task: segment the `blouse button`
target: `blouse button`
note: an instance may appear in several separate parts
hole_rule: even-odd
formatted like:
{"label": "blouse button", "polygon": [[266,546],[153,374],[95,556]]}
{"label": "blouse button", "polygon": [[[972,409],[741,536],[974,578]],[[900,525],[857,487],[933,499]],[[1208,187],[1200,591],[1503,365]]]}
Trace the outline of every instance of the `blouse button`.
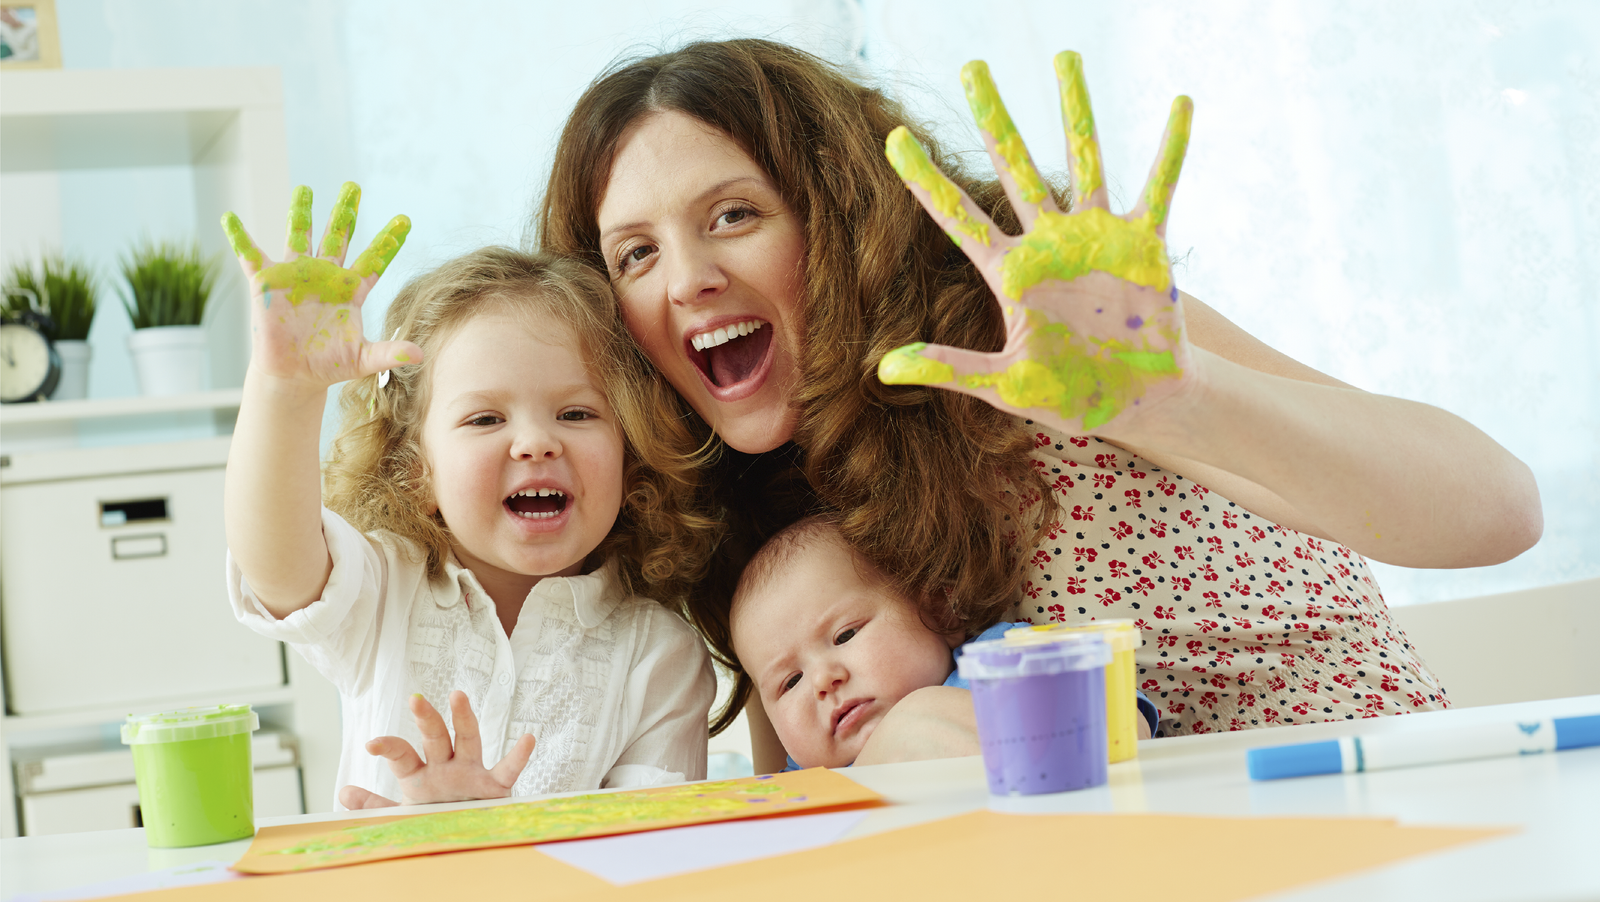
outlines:
{"label": "blouse button", "polygon": [[499,674],[498,681],[500,685],[505,686],[510,682],[510,674],[503,672]]}

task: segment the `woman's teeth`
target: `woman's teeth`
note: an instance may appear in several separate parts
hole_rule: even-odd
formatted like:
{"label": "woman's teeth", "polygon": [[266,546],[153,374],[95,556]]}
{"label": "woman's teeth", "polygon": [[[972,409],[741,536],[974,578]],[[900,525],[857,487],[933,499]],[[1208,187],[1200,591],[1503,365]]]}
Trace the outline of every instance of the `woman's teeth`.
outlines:
{"label": "woman's teeth", "polygon": [[735,338],[747,335],[760,329],[765,323],[759,320],[751,320],[734,324],[692,337],[691,342],[695,350],[700,351],[719,346]]}

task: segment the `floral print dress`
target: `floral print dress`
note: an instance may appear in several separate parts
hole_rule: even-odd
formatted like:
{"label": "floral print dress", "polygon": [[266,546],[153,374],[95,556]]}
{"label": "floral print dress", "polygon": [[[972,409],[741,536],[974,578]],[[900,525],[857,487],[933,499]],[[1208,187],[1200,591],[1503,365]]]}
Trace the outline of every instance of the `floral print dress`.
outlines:
{"label": "floral print dress", "polygon": [[[1364,558],[1349,549],[1267,521],[1200,485],[1095,438],[1051,436],[1027,420],[1037,439],[1033,459],[1047,474],[1059,515],[1025,566],[1024,597],[1014,619],[1038,623],[1130,618],[1142,629],[1143,644],[1136,654],[1139,685],[1161,711],[1161,735],[1170,736],[1441,709],[1449,705],[1442,687],[1392,619]],[[1024,510],[1043,499],[1024,498]]]}

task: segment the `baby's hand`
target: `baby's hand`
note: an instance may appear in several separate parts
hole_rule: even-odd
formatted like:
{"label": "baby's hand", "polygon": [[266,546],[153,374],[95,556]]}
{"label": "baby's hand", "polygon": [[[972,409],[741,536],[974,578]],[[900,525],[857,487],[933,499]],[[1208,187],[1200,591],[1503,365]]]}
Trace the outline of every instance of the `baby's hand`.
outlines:
{"label": "baby's hand", "polygon": [[411,226],[408,217],[395,216],[347,270],[343,266],[360,199],[360,187],[348,182],[342,188],[315,256],[311,247],[312,197],[309,187],[297,187],[292,198],[285,260],[277,263],[265,257],[233,213],[225,214],[222,225],[251,287],[252,366],[269,376],[319,389],[332,384],[386,370],[397,365],[420,362],[420,349],[410,342],[365,342],[359,310],[367,295],[402,246]]}
{"label": "baby's hand", "polygon": [[401,784],[402,798],[399,803],[350,784],[339,790],[339,802],[350,810],[507,797],[534,750],[535,737],[524,733],[512,750],[491,769],[484,768],[478,723],[465,694],[458,690],[450,694],[450,705],[455,731],[455,747],[441,716],[421,694],[412,695],[410,707],[423,738],[423,759],[406,740],[392,736],[379,737],[365,744],[368,753],[389,759],[389,767]]}

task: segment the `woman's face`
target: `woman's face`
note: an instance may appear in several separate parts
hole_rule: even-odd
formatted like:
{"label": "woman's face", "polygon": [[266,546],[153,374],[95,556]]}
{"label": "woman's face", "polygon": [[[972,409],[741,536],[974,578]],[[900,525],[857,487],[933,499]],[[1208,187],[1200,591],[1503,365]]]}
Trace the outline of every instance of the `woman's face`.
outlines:
{"label": "woman's face", "polygon": [[730,138],[682,112],[664,112],[647,115],[625,132],[598,213],[600,244],[628,329],[672,385],[732,448],[752,454],[772,449],[791,439],[798,414],[791,404],[798,377],[797,363],[803,325],[799,314],[804,238],[802,227],[760,167]]}

